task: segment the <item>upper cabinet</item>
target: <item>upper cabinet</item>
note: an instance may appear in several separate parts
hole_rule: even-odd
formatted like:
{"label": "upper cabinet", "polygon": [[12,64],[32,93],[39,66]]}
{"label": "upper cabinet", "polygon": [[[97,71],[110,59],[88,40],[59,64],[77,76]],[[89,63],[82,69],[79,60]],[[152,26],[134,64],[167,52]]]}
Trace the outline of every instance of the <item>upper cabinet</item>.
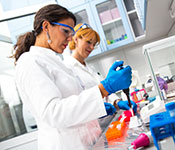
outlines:
{"label": "upper cabinet", "polygon": [[121,0],[102,0],[94,1],[96,0],[92,1],[91,0],[90,6],[91,4],[91,9],[92,9],[96,24],[98,28],[98,32],[100,33],[101,41],[103,43],[104,47],[104,51],[116,48],[132,42],[134,41],[132,33],[130,27],[123,4]]}
{"label": "upper cabinet", "polygon": [[139,40],[144,37],[145,32],[144,31],[144,7],[143,2],[146,0],[73,0],[69,1],[63,0],[59,0],[58,3],[63,6],[64,6],[74,13],[77,19],[77,24],[80,23],[86,23],[90,24],[90,26],[99,33],[101,40],[100,46],[95,50],[94,50],[90,56],[93,56],[98,54],[121,46],[126,45],[132,42]]}
{"label": "upper cabinet", "polygon": [[80,0],[77,3],[75,2],[79,0],[66,1],[62,0],[63,1],[58,1],[58,3],[66,7],[75,14],[75,15],[77,19],[77,24],[80,23],[89,23],[92,27],[95,30],[99,33],[101,40],[100,47],[99,45],[98,49],[94,50],[90,56],[93,56],[98,54],[121,46],[126,45],[132,42],[139,40],[144,37],[145,34],[144,29],[144,14],[143,5],[145,0],[97,0]]}
{"label": "upper cabinet", "polygon": [[145,34],[144,32],[145,24],[144,9],[145,11],[144,6],[145,6],[143,2],[143,0],[121,0],[123,1],[123,5],[126,13],[126,16],[128,20],[132,34],[135,40],[134,41],[138,40],[139,38],[143,38]]}
{"label": "upper cabinet", "polygon": [[[95,20],[94,22],[95,19],[93,15],[93,11],[92,13],[90,5],[89,3],[85,3],[77,7],[72,8],[71,11],[74,13],[77,20],[77,24],[82,23],[86,23],[90,25],[93,29],[99,33],[96,25]],[[102,41],[99,46],[96,49],[91,52],[90,57],[98,54],[102,53],[104,49],[102,43]]]}

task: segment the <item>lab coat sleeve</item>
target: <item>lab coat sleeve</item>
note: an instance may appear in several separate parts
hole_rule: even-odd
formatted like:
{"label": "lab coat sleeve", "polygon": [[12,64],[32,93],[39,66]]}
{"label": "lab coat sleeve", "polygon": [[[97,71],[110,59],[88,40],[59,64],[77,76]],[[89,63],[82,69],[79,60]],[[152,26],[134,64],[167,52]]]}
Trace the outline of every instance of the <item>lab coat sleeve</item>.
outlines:
{"label": "lab coat sleeve", "polygon": [[[90,121],[106,115],[106,113],[103,101],[100,90],[97,85],[87,90],[83,91],[79,94],[75,94],[65,98],[62,98],[62,94],[58,88],[53,81],[53,77],[47,68],[41,68],[38,64],[34,62],[31,66],[25,66],[25,68],[20,68],[20,65],[17,70],[19,70],[17,76],[17,85],[19,89],[19,93],[20,93],[24,92],[27,98],[27,103],[31,103],[31,109],[34,113],[35,117],[41,121],[53,127],[60,128],[70,127]],[[20,71],[24,69],[26,71]],[[70,83],[64,83],[67,84],[72,84]],[[25,104],[25,100],[24,101]]]}
{"label": "lab coat sleeve", "polygon": [[84,91],[82,92],[78,95],[73,95],[69,97],[59,100],[61,99],[57,98],[53,99],[41,115],[43,119],[44,120],[49,124],[53,126],[60,127],[65,127],[74,126],[80,124],[85,123],[89,121],[94,120],[107,114],[106,113],[104,106],[103,101],[100,95],[99,91],[98,86],[96,86],[92,88]]}

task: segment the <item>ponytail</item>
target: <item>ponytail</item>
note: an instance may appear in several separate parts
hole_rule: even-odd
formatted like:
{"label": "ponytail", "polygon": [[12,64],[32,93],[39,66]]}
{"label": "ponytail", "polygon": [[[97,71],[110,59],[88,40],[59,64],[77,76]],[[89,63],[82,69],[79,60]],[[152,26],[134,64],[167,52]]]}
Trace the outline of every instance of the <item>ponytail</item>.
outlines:
{"label": "ponytail", "polygon": [[28,32],[23,35],[19,36],[19,37],[16,44],[14,45],[14,49],[15,53],[10,57],[15,58],[15,64],[16,62],[19,58],[24,52],[28,52],[31,46],[35,44],[36,37],[34,31],[30,32]]}

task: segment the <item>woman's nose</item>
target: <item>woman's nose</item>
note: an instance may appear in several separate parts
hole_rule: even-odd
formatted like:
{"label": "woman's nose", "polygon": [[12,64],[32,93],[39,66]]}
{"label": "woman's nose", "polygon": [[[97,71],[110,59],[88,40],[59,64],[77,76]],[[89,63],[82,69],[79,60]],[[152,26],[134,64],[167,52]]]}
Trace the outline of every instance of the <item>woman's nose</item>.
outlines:
{"label": "woman's nose", "polygon": [[68,36],[67,39],[68,41],[72,41],[72,36]]}
{"label": "woman's nose", "polygon": [[94,45],[92,44],[91,43],[90,47],[93,51],[94,48]]}

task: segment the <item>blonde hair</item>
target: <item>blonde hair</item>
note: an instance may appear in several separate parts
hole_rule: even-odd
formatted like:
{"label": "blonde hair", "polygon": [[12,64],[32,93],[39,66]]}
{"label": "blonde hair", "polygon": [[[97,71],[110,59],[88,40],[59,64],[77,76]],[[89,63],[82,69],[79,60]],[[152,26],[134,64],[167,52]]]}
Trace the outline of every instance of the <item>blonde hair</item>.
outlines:
{"label": "blonde hair", "polygon": [[69,42],[69,46],[70,50],[76,49],[75,48],[76,44],[75,41],[75,37],[82,38],[80,39],[85,38],[86,41],[88,41],[95,38],[96,42],[96,44],[99,44],[100,43],[100,39],[99,35],[96,31],[91,28],[87,28],[83,29],[84,28],[79,29],[81,25],[84,25],[81,23],[77,25],[74,27],[75,32],[76,32],[73,38],[72,37],[72,41]]}

